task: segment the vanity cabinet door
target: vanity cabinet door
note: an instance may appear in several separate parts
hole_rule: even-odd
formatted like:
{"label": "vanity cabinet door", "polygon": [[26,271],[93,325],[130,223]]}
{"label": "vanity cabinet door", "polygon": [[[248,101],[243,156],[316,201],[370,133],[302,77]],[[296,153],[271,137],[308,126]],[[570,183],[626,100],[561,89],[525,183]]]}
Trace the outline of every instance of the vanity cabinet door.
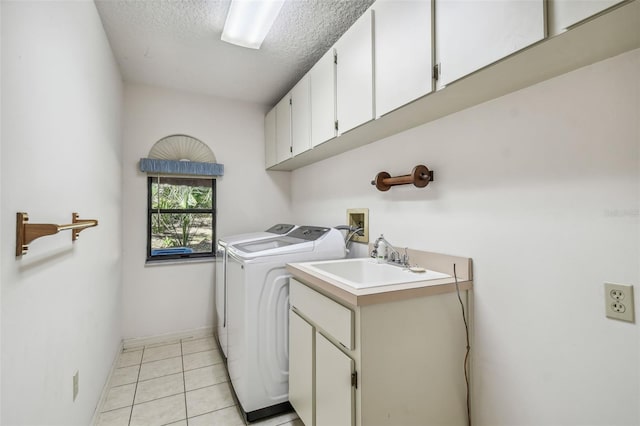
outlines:
{"label": "vanity cabinet door", "polygon": [[294,156],[311,149],[311,107],[310,78],[308,73],[294,86],[291,92],[291,117],[292,139],[292,155]]}
{"label": "vanity cabinet door", "polygon": [[346,355],[318,332],[316,334],[316,426],[352,426],[354,422],[354,411],[355,397],[354,388],[351,383],[351,378],[354,371],[354,361]]}
{"label": "vanity cabinet door", "polygon": [[291,138],[291,97],[288,93],[276,106],[276,161],[279,163],[287,159],[291,158],[292,153]]}
{"label": "vanity cabinet door", "polygon": [[347,31],[338,41],[335,46],[337,54],[336,79],[338,133],[342,134],[374,118],[373,91],[373,14],[372,10],[367,10]]}
{"label": "vanity cabinet door", "polygon": [[277,164],[276,157],[276,108],[274,107],[269,111],[265,117],[265,165],[267,169]]}
{"label": "vanity cabinet door", "polygon": [[377,118],[390,112],[432,91],[432,68],[432,0],[377,0],[373,6],[375,17],[375,109]]}
{"label": "vanity cabinet door", "polygon": [[544,0],[492,1],[461,0],[457,1],[445,0],[435,0],[435,33],[437,62],[440,68],[440,74],[436,87],[441,88],[454,81],[544,38],[545,30]]}
{"label": "vanity cabinet door", "polygon": [[314,387],[313,374],[314,344],[314,328],[292,310],[289,310],[289,400],[292,405],[305,426],[313,426],[314,414],[314,404],[313,391]]}
{"label": "vanity cabinet door", "polygon": [[336,104],[335,65],[334,58],[335,52],[332,47],[312,68],[310,72],[311,104],[311,138],[313,147],[336,137],[335,120]]}
{"label": "vanity cabinet door", "polygon": [[622,1],[623,0],[548,0],[549,24],[549,32],[551,36],[561,33],[569,27],[606,9]]}

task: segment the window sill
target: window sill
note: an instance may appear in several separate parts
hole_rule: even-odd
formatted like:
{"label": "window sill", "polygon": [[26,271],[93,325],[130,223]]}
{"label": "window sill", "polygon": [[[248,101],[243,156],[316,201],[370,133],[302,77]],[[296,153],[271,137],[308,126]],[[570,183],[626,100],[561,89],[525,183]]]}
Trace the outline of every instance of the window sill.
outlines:
{"label": "window sill", "polygon": [[165,259],[145,260],[145,267],[159,266],[168,265],[182,264],[205,263],[214,263],[216,259],[215,257],[202,257],[198,258],[193,258],[171,259]]}

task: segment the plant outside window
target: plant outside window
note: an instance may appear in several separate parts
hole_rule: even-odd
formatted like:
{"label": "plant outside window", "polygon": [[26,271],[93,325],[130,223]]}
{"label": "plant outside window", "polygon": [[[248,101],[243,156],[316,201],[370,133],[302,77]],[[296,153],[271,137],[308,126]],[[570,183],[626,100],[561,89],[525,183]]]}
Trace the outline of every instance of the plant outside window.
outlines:
{"label": "plant outside window", "polygon": [[214,228],[214,206],[215,200],[214,179],[162,177],[149,177],[149,230],[148,259],[198,257],[213,256]]}

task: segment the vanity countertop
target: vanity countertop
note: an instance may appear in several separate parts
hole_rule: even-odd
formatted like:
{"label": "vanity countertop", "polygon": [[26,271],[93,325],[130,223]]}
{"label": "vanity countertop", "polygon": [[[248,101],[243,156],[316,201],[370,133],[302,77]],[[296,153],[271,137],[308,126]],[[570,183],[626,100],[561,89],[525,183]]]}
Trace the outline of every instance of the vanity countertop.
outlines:
{"label": "vanity countertop", "polygon": [[395,301],[419,297],[430,296],[453,292],[456,292],[454,273],[454,263],[456,267],[456,273],[460,291],[471,290],[473,286],[472,267],[472,262],[470,258],[460,257],[408,249],[412,265],[417,265],[428,270],[440,272],[450,275],[452,277],[429,280],[357,289],[343,282],[338,278],[320,273],[315,268],[308,266],[313,262],[295,263],[287,264],[287,270],[297,279],[332,298],[352,306],[361,306]]}

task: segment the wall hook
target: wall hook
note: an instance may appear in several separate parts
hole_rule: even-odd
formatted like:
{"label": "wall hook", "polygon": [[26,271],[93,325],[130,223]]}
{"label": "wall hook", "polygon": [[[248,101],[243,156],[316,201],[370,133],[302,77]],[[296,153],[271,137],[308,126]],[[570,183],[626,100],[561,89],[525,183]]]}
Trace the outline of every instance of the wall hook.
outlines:
{"label": "wall hook", "polygon": [[412,184],[417,187],[425,187],[434,180],[433,172],[423,165],[418,165],[412,170],[411,174],[395,177],[391,177],[389,173],[382,171],[377,174],[374,180],[371,181],[371,184],[376,186],[377,189],[381,191],[388,191],[392,186],[408,184]]}

